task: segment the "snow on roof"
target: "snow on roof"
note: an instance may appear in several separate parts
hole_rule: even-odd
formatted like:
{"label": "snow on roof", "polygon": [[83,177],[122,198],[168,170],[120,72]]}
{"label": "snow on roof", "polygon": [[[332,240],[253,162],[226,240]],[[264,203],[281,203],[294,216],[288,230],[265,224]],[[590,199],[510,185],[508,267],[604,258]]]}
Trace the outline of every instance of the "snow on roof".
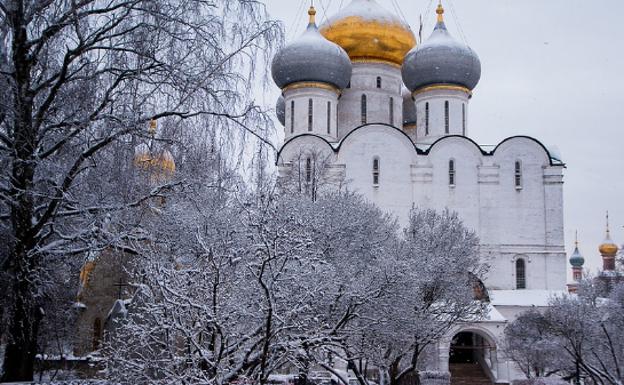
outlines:
{"label": "snow on roof", "polygon": [[492,304],[488,304],[485,315],[484,316],[483,321],[488,322],[506,322],[507,320]]}
{"label": "snow on roof", "polygon": [[373,20],[383,22],[398,23],[406,25],[405,23],[392,13],[386,9],[374,0],[353,0],[352,2],[329,19],[323,26],[330,25],[338,20],[339,20],[349,17],[360,17],[367,20]]}
{"label": "snow on roof", "polygon": [[555,297],[559,297],[567,294],[567,291],[561,290],[490,290],[491,304],[495,306],[532,306],[543,307],[548,306],[551,299]]}

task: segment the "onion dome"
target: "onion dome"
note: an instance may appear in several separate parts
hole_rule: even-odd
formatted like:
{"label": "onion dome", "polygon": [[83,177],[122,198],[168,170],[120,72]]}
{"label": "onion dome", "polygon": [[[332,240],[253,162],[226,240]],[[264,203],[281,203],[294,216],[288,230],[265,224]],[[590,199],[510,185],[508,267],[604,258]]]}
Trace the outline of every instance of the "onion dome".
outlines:
{"label": "onion dome", "polygon": [[405,84],[412,92],[426,86],[437,84],[446,84],[464,87],[470,90],[474,89],[480,80],[481,66],[478,56],[470,47],[454,39],[447,30],[443,18],[444,10],[441,4],[437,7],[438,21],[429,39],[421,45],[411,50],[405,58],[402,69],[403,80]]}
{"label": "onion dome", "polygon": [[381,61],[400,66],[403,62],[406,53],[416,45],[416,39],[409,26],[398,17],[386,10],[374,0],[353,0],[350,4],[322,25],[320,30],[324,37],[343,47],[353,61]]}
{"label": "onion dome", "polygon": [[280,96],[277,101],[276,106],[276,114],[278,119],[282,126],[285,126],[285,100],[282,94]]}
{"label": "onion dome", "polygon": [[149,173],[152,181],[157,182],[165,181],[171,178],[175,171],[175,161],[171,153],[165,149],[155,149],[153,143],[153,137],[155,136],[157,124],[153,119],[150,123],[150,127],[149,131],[152,138],[149,144],[144,143],[140,144],[135,148],[134,161],[134,166]]}
{"label": "onion dome", "polygon": [[609,221],[609,215],[607,211],[606,218],[606,236],[604,241],[599,247],[599,251],[602,256],[615,256],[619,249],[617,245],[612,241],[610,236]]}
{"label": "onion dome", "polygon": [[339,46],[325,39],[319,32],[315,22],[316,11],[312,6],[309,11],[310,21],[306,30],[299,39],[283,48],[274,58],[272,64],[272,75],[276,85],[282,89],[294,83],[303,82],[318,82],[328,84],[343,90],[348,84],[351,78],[352,67],[347,53]]}
{"label": "onion dome", "polygon": [[408,90],[404,89],[402,94],[403,102],[403,124],[404,128],[411,128],[416,126],[416,121],[417,117],[416,106],[413,99],[411,94]]}
{"label": "onion dome", "polygon": [[569,260],[570,264],[574,267],[581,267],[583,266],[585,261],[578,248],[578,236],[576,236],[575,243],[575,247],[574,251],[570,257]]}

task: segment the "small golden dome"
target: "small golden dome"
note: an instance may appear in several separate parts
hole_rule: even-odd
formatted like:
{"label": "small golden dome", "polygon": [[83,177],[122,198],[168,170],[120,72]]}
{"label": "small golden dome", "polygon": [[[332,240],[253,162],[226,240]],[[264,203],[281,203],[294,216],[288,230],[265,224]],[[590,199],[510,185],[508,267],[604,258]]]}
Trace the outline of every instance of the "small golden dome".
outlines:
{"label": "small golden dome", "polygon": [[[159,150],[153,150],[148,144],[142,143],[135,148],[134,165],[139,169],[149,172],[152,182],[161,182],[169,180],[173,175],[175,171],[175,162],[171,153],[167,149]],[[153,139],[156,133],[157,125],[156,120],[150,121],[149,132]]]}
{"label": "small golden dome", "polygon": [[151,151],[147,145],[141,143],[135,150],[134,163],[136,167],[144,170],[157,172],[169,175],[173,175],[175,171],[175,162],[173,157],[170,152],[166,150],[160,151]]}
{"label": "small golden dome", "polygon": [[606,237],[602,244],[599,247],[599,251],[602,256],[606,256],[610,257],[616,255],[619,249],[619,247],[612,241],[610,236],[609,221],[609,214],[607,211],[606,216]]}
{"label": "small golden dome", "polygon": [[619,250],[618,246],[609,239],[599,246],[599,251],[601,255],[608,256],[615,256]]}
{"label": "small golden dome", "polygon": [[416,39],[410,27],[394,15],[384,9],[374,0],[356,0],[321,26],[320,31],[325,38],[341,46],[348,54],[352,61],[380,61],[400,66],[405,56],[416,44]]}

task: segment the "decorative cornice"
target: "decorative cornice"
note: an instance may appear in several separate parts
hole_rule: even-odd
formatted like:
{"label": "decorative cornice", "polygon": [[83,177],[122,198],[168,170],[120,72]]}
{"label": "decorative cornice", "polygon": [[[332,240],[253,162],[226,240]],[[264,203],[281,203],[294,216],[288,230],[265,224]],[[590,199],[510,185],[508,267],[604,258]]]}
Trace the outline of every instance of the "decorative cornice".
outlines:
{"label": "decorative cornice", "polygon": [[449,84],[438,84],[434,85],[431,85],[420,88],[416,90],[412,93],[412,96],[415,97],[420,94],[431,91],[441,90],[452,91],[459,91],[468,94],[469,98],[472,97],[472,91],[466,87],[462,86],[455,85]]}
{"label": "decorative cornice", "polygon": [[285,87],[282,91],[284,94],[288,91],[307,88],[314,88],[326,90],[334,92],[338,95],[341,95],[341,90],[334,86],[327,83],[319,82],[296,82]]}
{"label": "decorative cornice", "polygon": [[401,69],[401,64],[387,60],[371,57],[356,57],[351,59],[352,63],[376,64],[381,64],[390,66],[399,69]]}

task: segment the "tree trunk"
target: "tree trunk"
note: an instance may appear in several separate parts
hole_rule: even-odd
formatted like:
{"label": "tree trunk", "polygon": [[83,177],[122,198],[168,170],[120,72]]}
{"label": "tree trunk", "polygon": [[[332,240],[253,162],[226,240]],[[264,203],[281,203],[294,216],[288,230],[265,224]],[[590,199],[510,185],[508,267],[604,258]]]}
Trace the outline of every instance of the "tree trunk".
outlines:
{"label": "tree trunk", "polygon": [[37,145],[37,137],[33,124],[33,98],[31,88],[31,73],[32,63],[29,57],[28,39],[24,5],[24,1],[14,1],[8,13],[8,20],[12,30],[12,65],[14,72],[14,114],[12,128],[14,158],[12,164],[12,179],[10,183],[10,194],[12,199],[11,216],[13,239],[7,269],[11,281],[8,287],[10,291],[11,305],[8,311],[10,315],[10,323],[8,327],[9,341],[5,353],[2,381],[32,381],[37,342],[37,336],[41,315],[36,302],[37,284],[40,280],[36,277],[38,268],[37,259],[32,252],[35,247],[37,234],[33,233],[34,202],[33,197],[33,183],[35,172],[34,152]]}
{"label": "tree trunk", "polygon": [[30,285],[27,280],[22,280],[14,285],[13,292],[17,294],[13,301],[14,305],[9,329],[10,339],[6,348],[3,369],[4,373],[2,379],[3,382],[21,381],[32,381],[34,373],[34,364],[37,346],[37,338],[41,314],[33,305]]}

